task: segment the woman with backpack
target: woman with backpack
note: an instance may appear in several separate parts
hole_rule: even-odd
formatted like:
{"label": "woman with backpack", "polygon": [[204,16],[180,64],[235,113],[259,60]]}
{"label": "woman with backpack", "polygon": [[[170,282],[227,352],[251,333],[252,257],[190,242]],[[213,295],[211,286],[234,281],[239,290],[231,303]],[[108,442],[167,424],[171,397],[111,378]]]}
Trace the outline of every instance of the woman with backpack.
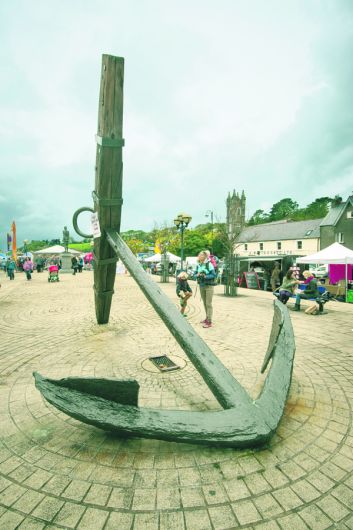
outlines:
{"label": "woman with backpack", "polygon": [[26,257],[26,258],[23,265],[23,269],[26,274],[27,280],[31,280],[32,278],[33,267],[33,263],[30,257]]}
{"label": "woman with backpack", "polygon": [[204,306],[206,314],[206,318],[201,322],[204,328],[210,328],[212,325],[212,320],[213,312],[212,301],[214,289],[216,275],[215,270],[213,265],[209,259],[207,251],[201,251],[198,256],[198,263],[195,272],[196,279],[199,285],[200,289],[201,296]]}

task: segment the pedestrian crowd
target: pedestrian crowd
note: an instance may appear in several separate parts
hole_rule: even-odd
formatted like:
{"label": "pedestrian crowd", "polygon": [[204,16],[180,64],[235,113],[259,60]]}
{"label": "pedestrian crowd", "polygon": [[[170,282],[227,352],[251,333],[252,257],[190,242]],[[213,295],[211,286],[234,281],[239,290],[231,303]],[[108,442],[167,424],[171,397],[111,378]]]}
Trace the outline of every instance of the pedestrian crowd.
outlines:
{"label": "pedestrian crowd", "polygon": [[[62,261],[59,255],[53,255],[46,258],[42,257],[36,258],[34,262],[30,256],[22,256],[16,259],[16,260],[11,257],[1,261],[1,267],[7,275],[10,280],[15,280],[15,272],[24,272],[28,281],[32,280],[32,275],[35,269],[39,274],[45,270],[48,270],[49,274],[55,271],[59,272],[62,268]],[[85,263],[82,256],[78,257],[72,256],[71,263],[72,274],[76,275],[77,272],[81,273],[84,267],[91,268],[91,263]]]}

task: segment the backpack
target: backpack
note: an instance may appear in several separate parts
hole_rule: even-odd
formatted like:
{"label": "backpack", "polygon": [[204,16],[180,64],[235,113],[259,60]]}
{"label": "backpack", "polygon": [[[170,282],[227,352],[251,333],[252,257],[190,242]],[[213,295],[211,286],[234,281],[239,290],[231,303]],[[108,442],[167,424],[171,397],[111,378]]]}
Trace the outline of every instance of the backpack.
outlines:
{"label": "backpack", "polygon": [[212,264],[216,273],[217,273],[218,264],[214,255],[210,255],[209,258],[209,260]]}

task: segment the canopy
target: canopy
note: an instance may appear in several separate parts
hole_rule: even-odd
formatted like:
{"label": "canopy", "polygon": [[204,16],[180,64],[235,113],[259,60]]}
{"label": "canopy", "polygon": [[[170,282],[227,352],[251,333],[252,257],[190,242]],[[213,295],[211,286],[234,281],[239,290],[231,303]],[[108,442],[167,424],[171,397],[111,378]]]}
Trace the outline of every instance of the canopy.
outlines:
{"label": "canopy", "polygon": [[[160,254],[156,254],[154,255],[149,257],[144,260],[146,262],[150,262],[157,263],[161,262],[162,256],[164,256]],[[172,253],[168,252],[166,254],[169,262],[174,263],[180,261],[180,258]]]}
{"label": "canopy", "polygon": [[350,249],[338,243],[333,243],[333,244],[318,252],[314,254],[296,259],[297,263],[314,264],[353,264],[353,251]]}
{"label": "canopy", "polygon": [[[56,254],[61,254],[65,252],[65,248],[63,246],[59,245],[55,245],[50,247],[33,252],[35,254],[45,254],[49,255]],[[68,251],[69,254],[80,254],[83,253],[69,248]]]}

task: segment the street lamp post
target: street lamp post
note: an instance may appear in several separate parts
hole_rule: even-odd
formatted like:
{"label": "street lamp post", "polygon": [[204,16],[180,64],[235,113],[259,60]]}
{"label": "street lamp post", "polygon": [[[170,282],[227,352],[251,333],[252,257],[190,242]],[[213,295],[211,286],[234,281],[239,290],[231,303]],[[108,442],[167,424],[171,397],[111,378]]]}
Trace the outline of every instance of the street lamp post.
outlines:
{"label": "street lamp post", "polygon": [[193,218],[189,215],[184,213],[180,213],[174,220],[174,224],[179,231],[180,229],[181,237],[181,268],[180,266],[181,271],[183,270],[184,248],[184,232],[187,227]]}
{"label": "street lamp post", "polygon": [[212,234],[211,249],[212,254],[213,252],[213,242],[214,224],[214,212],[211,210],[207,210],[205,214],[205,217],[210,217],[211,219],[211,230]]}

